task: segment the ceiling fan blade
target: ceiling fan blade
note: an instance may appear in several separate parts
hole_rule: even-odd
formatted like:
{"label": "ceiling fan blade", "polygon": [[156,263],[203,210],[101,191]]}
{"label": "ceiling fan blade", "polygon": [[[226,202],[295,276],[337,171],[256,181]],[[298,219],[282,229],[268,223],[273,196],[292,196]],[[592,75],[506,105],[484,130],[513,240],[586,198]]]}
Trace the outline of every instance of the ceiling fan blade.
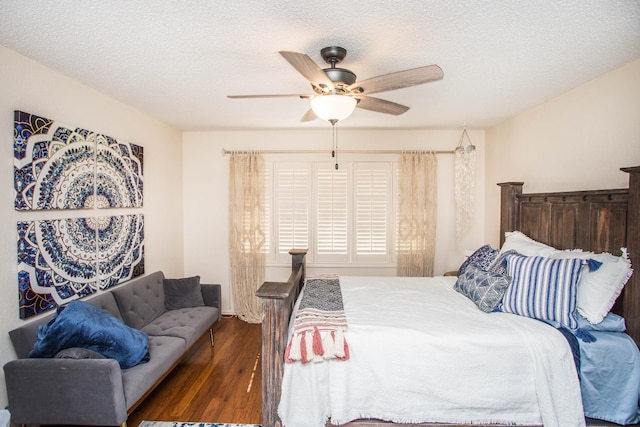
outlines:
{"label": "ceiling fan blade", "polygon": [[346,90],[352,90],[358,88],[362,88],[361,94],[371,94],[394,90],[413,86],[443,79],[443,71],[439,66],[435,65],[425,66],[382,75],[351,84]]}
{"label": "ceiling fan blade", "polygon": [[238,99],[261,98],[276,98],[297,97],[303,99],[307,99],[312,97],[314,95],[306,94],[255,94],[253,95],[229,95],[226,97],[233,99]]}
{"label": "ceiling fan blade", "polygon": [[312,109],[309,109],[303,116],[300,121],[302,122],[306,122],[315,120],[317,117],[313,111]]}
{"label": "ceiling fan blade", "polygon": [[409,107],[389,101],[378,98],[366,96],[358,96],[356,97],[359,101],[356,107],[372,111],[377,112],[394,115],[399,115],[409,110]]}
{"label": "ceiling fan blade", "polygon": [[308,55],[300,53],[288,51],[280,51],[279,53],[301,74],[310,82],[314,85],[331,90],[334,89],[334,84],[323,71]]}

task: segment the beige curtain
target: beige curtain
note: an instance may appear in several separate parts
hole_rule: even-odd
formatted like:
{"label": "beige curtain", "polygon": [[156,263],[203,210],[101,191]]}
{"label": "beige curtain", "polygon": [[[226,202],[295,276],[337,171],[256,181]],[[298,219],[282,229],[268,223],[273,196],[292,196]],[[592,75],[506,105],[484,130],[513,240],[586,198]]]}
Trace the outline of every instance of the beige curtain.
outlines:
{"label": "beige curtain", "polygon": [[398,191],[399,201],[398,205],[397,262],[397,276],[409,276],[420,277],[433,276],[433,270],[435,250],[436,217],[437,207],[437,159],[435,153],[422,152],[402,153],[400,160]]}
{"label": "beige curtain", "polygon": [[264,281],[265,271],[265,211],[264,196],[265,192],[264,171],[264,161],[260,153],[233,153],[230,160],[229,215],[230,276],[234,309],[239,318],[250,323],[260,323],[262,316],[261,306],[255,292]]}

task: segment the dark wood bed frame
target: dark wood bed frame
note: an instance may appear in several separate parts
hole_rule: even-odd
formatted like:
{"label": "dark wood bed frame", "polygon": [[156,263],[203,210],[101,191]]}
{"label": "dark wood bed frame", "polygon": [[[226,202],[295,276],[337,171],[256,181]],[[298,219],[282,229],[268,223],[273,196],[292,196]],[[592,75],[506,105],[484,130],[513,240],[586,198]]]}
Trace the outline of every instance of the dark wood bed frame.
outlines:
{"label": "dark wood bed frame", "polygon": [[[595,252],[609,252],[620,256],[620,247],[627,247],[632,264],[640,267],[640,166],[620,169],[629,174],[629,189],[623,189],[527,194],[522,192],[523,182],[500,183],[501,197],[500,244],[504,243],[504,232],[519,230],[536,240],[560,249],[579,248]],[[292,311],[305,278],[305,256],[307,251],[294,249],[290,253],[292,257],[292,272],[287,282],[265,282],[255,294],[262,300],[263,311],[262,332],[262,427],[281,427],[282,423],[277,414],[277,407],[280,399],[288,326]],[[633,274],[613,310],[626,319],[627,333],[640,344],[640,274]],[[345,426],[373,427],[394,424],[375,420],[356,420]],[[448,426],[452,424],[425,423],[421,424],[400,424],[404,426],[423,426],[427,427]],[[599,422],[589,422],[588,425],[612,425]]]}

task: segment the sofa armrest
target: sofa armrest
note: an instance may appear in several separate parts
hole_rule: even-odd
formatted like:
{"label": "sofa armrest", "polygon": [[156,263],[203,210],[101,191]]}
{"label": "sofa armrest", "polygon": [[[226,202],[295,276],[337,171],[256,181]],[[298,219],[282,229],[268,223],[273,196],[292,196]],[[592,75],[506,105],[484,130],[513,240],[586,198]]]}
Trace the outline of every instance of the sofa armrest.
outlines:
{"label": "sofa armrest", "polygon": [[219,315],[218,320],[220,320],[221,312],[221,284],[201,284],[201,290],[203,298],[205,305],[218,308]]}
{"label": "sofa armrest", "polygon": [[118,362],[112,359],[74,359],[52,358],[30,358],[13,360],[4,365],[4,369],[9,409],[13,423],[20,424],[102,425],[120,425],[127,420],[127,406],[124,395],[121,370]]}

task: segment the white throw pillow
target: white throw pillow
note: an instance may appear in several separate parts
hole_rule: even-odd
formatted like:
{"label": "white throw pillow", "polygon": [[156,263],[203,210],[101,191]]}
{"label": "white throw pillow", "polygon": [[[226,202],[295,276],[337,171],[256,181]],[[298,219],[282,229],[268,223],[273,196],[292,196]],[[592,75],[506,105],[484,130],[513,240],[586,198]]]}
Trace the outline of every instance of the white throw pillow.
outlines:
{"label": "white throw pillow", "polygon": [[582,275],[578,284],[577,306],[578,312],[592,324],[598,324],[606,317],[633,272],[626,248],[621,248],[623,256],[617,257],[608,253],[595,254],[590,252],[566,251],[560,251],[553,254],[551,258],[570,258],[593,259],[602,263],[601,267],[595,271],[585,271]]}
{"label": "white throw pillow", "polygon": [[503,253],[509,250],[515,250],[520,254],[528,256],[538,256],[547,257],[559,251],[557,249],[532,239],[521,232],[517,231],[505,232],[505,241],[501,248],[500,253]]}

